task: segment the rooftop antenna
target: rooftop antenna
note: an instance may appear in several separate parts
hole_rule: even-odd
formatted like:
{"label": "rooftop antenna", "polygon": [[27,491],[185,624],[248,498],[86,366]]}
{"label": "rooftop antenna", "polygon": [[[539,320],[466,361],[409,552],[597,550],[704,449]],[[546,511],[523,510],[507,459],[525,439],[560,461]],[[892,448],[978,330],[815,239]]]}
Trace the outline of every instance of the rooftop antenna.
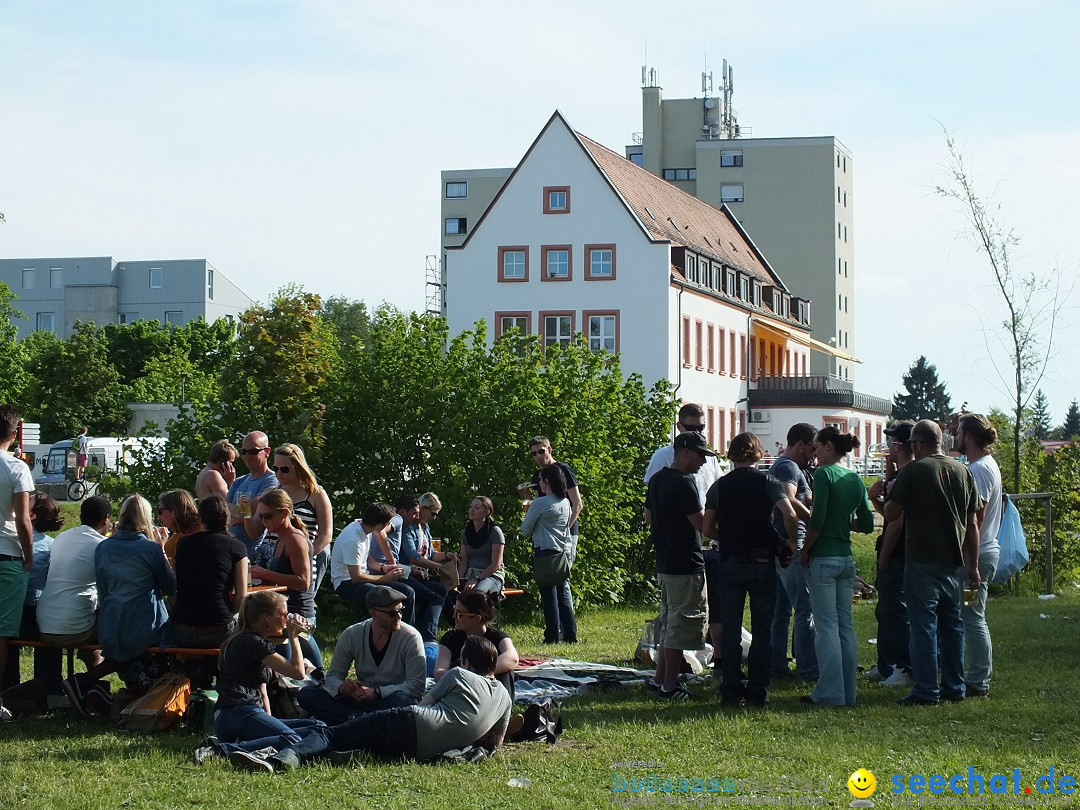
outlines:
{"label": "rooftop antenna", "polygon": [[722,63],[721,82],[722,105],[720,129],[722,138],[737,138],[740,134],[740,129],[737,120],[737,115],[732,105],[732,98],[734,90],[733,81],[733,68],[729,66],[725,58]]}
{"label": "rooftop antenna", "polygon": [[704,58],[704,70],[701,75],[701,84],[703,96],[703,114],[702,139],[712,139],[718,137],[720,121],[717,99],[711,96],[714,88],[712,72],[707,70],[707,51]]}

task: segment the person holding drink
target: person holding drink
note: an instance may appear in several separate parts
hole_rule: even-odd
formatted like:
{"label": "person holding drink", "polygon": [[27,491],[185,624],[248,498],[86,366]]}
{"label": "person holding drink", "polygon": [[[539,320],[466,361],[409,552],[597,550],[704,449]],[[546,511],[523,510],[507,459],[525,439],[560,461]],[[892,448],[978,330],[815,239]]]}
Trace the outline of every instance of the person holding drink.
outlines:
{"label": "person holding drink", "polygon": [[235,479],[229,488],[226,498],[230,505],[229,533],[245,544],[250,556],[259,544],[264,532],[264,527],[256,516],[258,498],[266,491],[278,486],[278,479],[268,466],[269,455],[271,451],[267,435],[260,431],[253,431],[244,437],[240,453],[242,460],[250,472]]}

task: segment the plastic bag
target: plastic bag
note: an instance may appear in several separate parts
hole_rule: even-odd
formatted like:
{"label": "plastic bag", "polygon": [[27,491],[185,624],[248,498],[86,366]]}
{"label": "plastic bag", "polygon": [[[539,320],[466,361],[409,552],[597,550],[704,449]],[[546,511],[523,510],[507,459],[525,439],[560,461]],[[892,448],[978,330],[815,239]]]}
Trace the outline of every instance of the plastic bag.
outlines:
{"label": "plastic bag", "polygon": [[1000,554],[998,566],[993,579],[994,583],[1002,583],[1006,582],[1026,566],[1029,560],[1026,537],[1021,522],[1018,510],[1010,499],[1006,499],[999,535]]}

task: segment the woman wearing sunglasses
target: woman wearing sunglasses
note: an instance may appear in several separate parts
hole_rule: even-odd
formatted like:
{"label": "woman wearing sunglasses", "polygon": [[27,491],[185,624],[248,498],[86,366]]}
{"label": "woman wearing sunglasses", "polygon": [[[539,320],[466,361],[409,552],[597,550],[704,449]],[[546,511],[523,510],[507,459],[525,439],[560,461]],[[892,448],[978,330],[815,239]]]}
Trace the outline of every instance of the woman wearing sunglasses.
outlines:
{"label": "woman wearing sunglasses", "polygon": [[440,639],[433,677],[438,682],[447,671],[461,665],[461,650],[468,636],[482,636],[494,645],[498,653],[494,674],[507,690],[512,701],[514,697],[514,682],[513,673],[519,663],[519,655],[513,642],[509,635],[493,626],[497,619],[497,611],[488,594],[475,588],[458,596],[453,612],[454,629],[446,632]]}
{"label": "woman wearing sunglasses", "polygon": [[[255,565],[250,568],[251,577],[262,581],[285,586],[289,612],[307,619],[313,628],[315,621],[314,595],[312,589],[312,545],[303,522],[293,513],[293,502],[282,488],[274,488],[263,493],[259,498],[257,516],[267,531],[277,537],[273,556],[267,566]],[[306,639],[299,639],[301,652],[320,671],[323,666],[320,648],[313,635]],[[292,653],[292,647],[283,646],[280,653],[288,659]]]}
{"label": "woman wearing sunglasses", "polygon": [[329,565],[330,546],[333,535],[333,508],[327,493],[318,483],[307,463],[303,449],[296,444],[286,443],[275,449],[272,470],[276,476],[279,484],[293,502],[293,513],[304,525],[312,543],[314,556],[312,570],[313,593],[317,593]]}

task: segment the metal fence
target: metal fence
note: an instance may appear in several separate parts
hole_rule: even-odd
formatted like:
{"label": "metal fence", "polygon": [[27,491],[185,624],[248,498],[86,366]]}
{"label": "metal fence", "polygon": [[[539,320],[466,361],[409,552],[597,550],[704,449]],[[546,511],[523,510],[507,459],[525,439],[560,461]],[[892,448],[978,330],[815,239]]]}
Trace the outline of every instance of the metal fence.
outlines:
{"label": "metal fence", "polygon": [[1022,500],[1030,500],[1043,501],[1044,509],[1045,558],[1045,580],[1046,588],[1045,593],[1054,593],[1054,570],[1053,551],[1052,500],[1055,494],[1042,492],[1040,493],[1030,493],[1008,494],[1007,497],[1014,502]]}

